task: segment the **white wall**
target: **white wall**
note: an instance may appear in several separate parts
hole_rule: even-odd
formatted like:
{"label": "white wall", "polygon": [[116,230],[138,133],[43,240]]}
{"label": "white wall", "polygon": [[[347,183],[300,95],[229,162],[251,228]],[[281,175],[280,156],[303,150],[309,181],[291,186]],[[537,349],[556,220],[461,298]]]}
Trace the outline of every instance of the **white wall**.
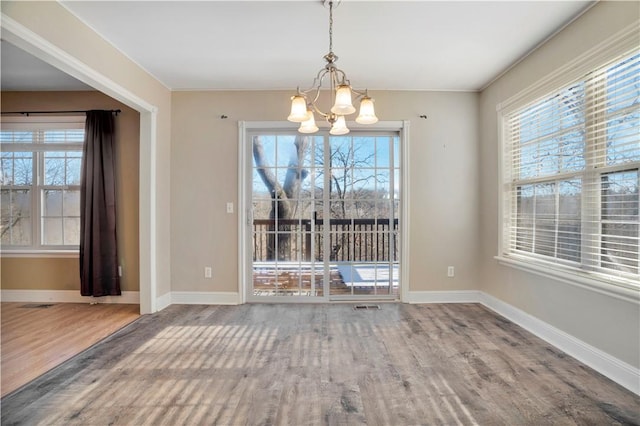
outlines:
{"label": "white wall", "polygon": [[[237,207],[238,179],[238,121],[284,121],[289,112],[289,99],[292,92],[273,91],[269,92],[174,92],[172,103],[171,253],[172,291],[238,292],[238,226],[236,214],[230,215],[225,212],[226,201],[232,201]],[[380,120],[410,120],[410,243],[411,291],[473,289],[477,287],[478,207],[478,93],[400,92],[372,92]],[[213,279],[203,279],[203,268],[208,265],[213,266]],[[456,266],[456,278],[446,278],[448,265]],[[428,115],[428,120],[418,118],[422,114]],[[219,119],[223,113],[228,119]]]}
{"label": "white wall", "polygon": [[480,289],[635,367],[640,367],[640,308],[637,303],[618,299],[560,281],[499,265],[493,257],[498,254],[498,153],[499,145],[496,106],[605,40],[622,29],[638,21],[640,10],[637,2],[600,2],[556,36],[483,91],[480,97],[480,192],[482,196],[480,203],[480,238],[479,263],[481,270]]}

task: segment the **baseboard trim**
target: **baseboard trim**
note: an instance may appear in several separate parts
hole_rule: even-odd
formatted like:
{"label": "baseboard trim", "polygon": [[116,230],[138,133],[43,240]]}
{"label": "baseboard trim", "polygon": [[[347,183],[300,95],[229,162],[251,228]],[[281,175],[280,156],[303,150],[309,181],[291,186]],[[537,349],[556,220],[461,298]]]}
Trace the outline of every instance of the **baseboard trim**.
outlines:
{"label": "baseboard trim", "polygon": [[458,291],[409,291],[407,300],[405,302],[412,304],[441,303],[479,303],[481,292],[476,290],[460,290]]}
{"label": "baseboard trim", "polygon": [[163,295],[159,297],[157,297],[156,301],[156,305],[157,311],[160,311],[171,305],[171,298],[172,292],[168,292]]}
{"label": "baseboard trim", "polygon": [[0,291],[0,301],[7,302],[54,303],[94,303],[117,304],[140,304],[139,291],[123,291],[121,296],[105,296],[101,297],[81,296],[78,290],[16,290],[4,289]]}
{"label": "baseboard trim", "polygon": [[542,339],[585,364],[634,393],[640,395],[640,370],[620,360],[529,314],[484,292],[479,292],[480,298],[478,302]]}
{"label": "baseboard trim", "polygon": [[171,304],[190,304],[213,305],[238,305],[240,301],[239,293],[235,292],[175,292],[171,292]]}

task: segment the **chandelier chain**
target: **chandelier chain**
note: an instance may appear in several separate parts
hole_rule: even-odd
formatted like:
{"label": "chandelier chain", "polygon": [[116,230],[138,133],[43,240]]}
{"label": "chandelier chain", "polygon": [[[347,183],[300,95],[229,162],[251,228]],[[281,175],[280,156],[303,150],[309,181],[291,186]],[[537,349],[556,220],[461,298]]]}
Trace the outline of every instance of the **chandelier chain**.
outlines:
{"label": "chandelier chain", "polygon": [[333,24],[333,16],[332,12],[333,8],[333,3],[331,0],[329,3],[329,12],[330,17],[329,22],[329,52],[332,53],[333,39],[333,34],[332,30]]}

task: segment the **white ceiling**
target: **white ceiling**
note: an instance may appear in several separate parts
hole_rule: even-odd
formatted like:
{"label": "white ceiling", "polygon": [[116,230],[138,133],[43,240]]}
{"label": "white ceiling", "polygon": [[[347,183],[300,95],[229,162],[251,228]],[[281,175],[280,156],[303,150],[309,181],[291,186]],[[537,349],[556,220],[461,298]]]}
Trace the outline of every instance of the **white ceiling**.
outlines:
{"label": "white ceiling", "polygon": [[[296,1],[64,1],[63,5],[117,48],[172,90],[250,90],[307,88],[324,63],[323,57],[328,51],[328,11],[319,0]],[[343,69],[355,88],[406,90],[480,90],[542,42],[594,3],[588,1],[368,1],[344,0],[334,11],[333,51],[339,56],[338,66]],[[20,63],[20,55],[6,55],[3,42],[2,59],[2,89],[17,85],[21,76],[28,77],[24,70],[36,68],[32,62]],[[47,78],[38,76],[41,86]],[[9,79],[4,74],[12,69]]]}

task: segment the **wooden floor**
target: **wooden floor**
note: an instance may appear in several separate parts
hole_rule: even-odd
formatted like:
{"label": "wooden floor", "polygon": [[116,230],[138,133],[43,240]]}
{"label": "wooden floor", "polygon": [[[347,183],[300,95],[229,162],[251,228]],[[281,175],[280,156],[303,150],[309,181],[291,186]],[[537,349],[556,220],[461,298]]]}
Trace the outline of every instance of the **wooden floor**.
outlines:
{"label": "wooden floor", "polygon": [[4,396],[108,336],[139,317],[139,306],[135,305],[58,303],[57,304],[9,303],[4,302],[0,304],[1,316],[1,326],[0,330],[1,344],[1,395]]}
{"label": "wooden floor", "polygon": [[235,306],[173,305],[156,314],[143,316],[132,324],[2,400],[2,424],[46,425],[359,425],[593,425],[640,424],[640,398],[486,308],[476,304],[382,305],[382,310],[356,310],[349,304],[296,305],[288,304],[259,304]]}

